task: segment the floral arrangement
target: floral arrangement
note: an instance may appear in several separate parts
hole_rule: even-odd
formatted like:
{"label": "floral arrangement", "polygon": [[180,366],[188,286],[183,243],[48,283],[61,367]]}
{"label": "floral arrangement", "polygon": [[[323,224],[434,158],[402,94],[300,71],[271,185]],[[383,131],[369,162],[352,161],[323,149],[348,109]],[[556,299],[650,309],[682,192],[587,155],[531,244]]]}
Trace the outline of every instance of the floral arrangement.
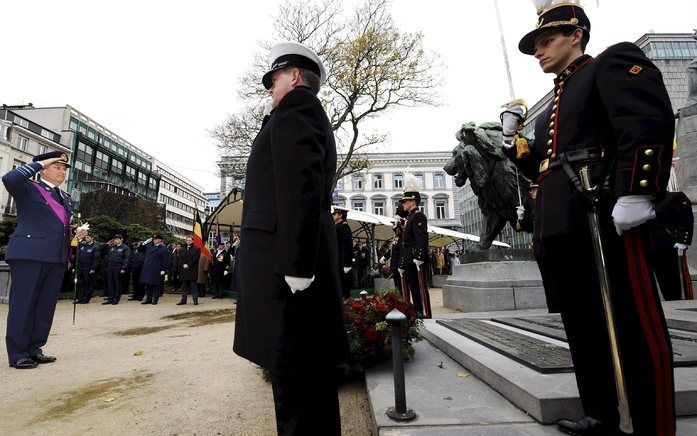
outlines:
{"label": "floral arrangement", "polygon": [[410,360],[414,355],[413,343],[421,339],[418,328],[423,323],[417,318],[413,305],[404,301],[399,293],[393,290],[389,290],[375,295],[362,295],[357,298],[345,300],[344,310],[351,354],[351,366],[356,369],[360,369],[373,366],[386,360],[391,356],[391,328],[385,319],[387,314],[395,308],[405,314],[407,319],[402,323],[402,335],[405,357]]}

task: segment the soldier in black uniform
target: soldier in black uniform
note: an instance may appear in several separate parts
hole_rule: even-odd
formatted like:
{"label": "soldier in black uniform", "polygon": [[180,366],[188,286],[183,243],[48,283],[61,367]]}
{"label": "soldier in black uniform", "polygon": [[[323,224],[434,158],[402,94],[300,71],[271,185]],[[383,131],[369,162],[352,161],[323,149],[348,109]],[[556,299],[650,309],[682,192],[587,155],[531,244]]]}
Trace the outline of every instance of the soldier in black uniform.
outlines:
{"label": "soldier in black uniform", "polygon": [[514,161],[525,176],[539,183],[535,208],[535,237],[541,247],[542,272],[558,300],[573,360],[578,387],[586,417],[577,421],[559,420],[560,429],[571,434],[617,434],[619,425],[618,398],[588,216],[590,201],[579,180],[579,171],[584,165],[590,167],[592,185],[599,186],[601,193],[599,208],[605,264],[609,277],[622,364],[634,434],[660,436],[675,435],[674,393],[671,344],[653,276],[647,222],[654,217],[653,204],[664,196],[671,165],[671,153],[674,134],[674,116],[660,71],[635,44],[621,43],[608,48],[596,58],[583,54],[590,35],[590,22],[580,6],[568,3],[556,4],[541,12],[536,28],[520,41],[519,48],[523,53],[535,56],[544,72],[555,74],[554,99],[535,122],[535,142],[519,137],[518,131],[525,108],[513,101],[502,115],[505,153]]}
{"label": "soldier in black uniform", "polygon": [[145,295],[145,285],[140,282],[146,251],[146,247],[141,240],[132,243],[131,262],[131,277],[133,285],[133,293],[128,299],[128,301],[141,301]]}
{"label": "soldier in black uniform", "polygon": [[418,207],[421,201],[420,193],[416,191],[406,191],[401,201],[404,209],[408,214],[403,235],[400,266],[400,272],[406,279],[414,306],[418,315],[427,318],[431,318],[431,311],[430,298],[426,282],[429,257],[428,248],[428,231],[427,218]]}
{"label": "soldier in black uniform", "polygon": [[78,284],[76,304],[88,304],[93,295],[93,283],[100,261],[99,247],[94,243],[93,234],[89,233],[84,239],[78,252],[77,272],[78,280]]}
{"label": "soldier in black uniform", "polygon": [[351,282],[352,282],[350,272],[353,266],[353,252],[352,233],[349,225],[347,221],[348,210],[335,207],[332,215],[335,223],[336,228],[338,251],[339,274],[341,279],[342,293],[344,299],[350,298]]}
{"label": "soldier in black uniform", "polygon": [[686,249],[691,245],[694,221],[691,202],[683,192],[668,192],[665,199],[656,205],[656,222],[651,234],[651,238],[654,261],[654,271],[661,291],[665,300],[680,300],[684,295],[685,299],[694,299],[693,290],[686,257]]}
{"label": "soldier in black uniform", "polygon": [[390,257],[390,271],[392,275],[395,286],[402,295],[405,300],[410,302],[410,298],[403,291],[409,287],[403,285],[403,278],[399,271],[400,268],[402,243],[402,237],[404,229],[405,220],[408,215],[400,202],[396,211],[397,216],[394,223],[393,228],[395,235],[391,249],[392,251]]}
{"label": "soldier in black uniform", "polygon": [[131,250],[127,245],[123,243],[123,234],[115,234],[113,239],[114,243],[109,249],[106,256],[107,294],[107,300],[102,303],[103,305],[110,304],[115,305],[119,303],[121,295],[122,285],[122,277],[125,274],[130,263]]}

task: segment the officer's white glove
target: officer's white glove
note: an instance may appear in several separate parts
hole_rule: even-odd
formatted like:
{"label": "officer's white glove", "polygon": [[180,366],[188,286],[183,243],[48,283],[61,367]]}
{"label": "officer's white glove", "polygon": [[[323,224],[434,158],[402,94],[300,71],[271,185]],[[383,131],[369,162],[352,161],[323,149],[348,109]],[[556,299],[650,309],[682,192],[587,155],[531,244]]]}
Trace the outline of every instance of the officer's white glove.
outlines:
{"label": "officer's white glove", "polygon": [[653,204],[650,199],[650,196],[644,195],[631,195],[619,197],[613,209],[612,216],[615,226],[617,234],[621,235],[623,231],[633,228],[642,224],[651,219],[655,219],[656,215]]}
{"label": "officer's white glove", "polygon": [[227,270],[225,271],[224,272],[224,276],[227,276],[229,272]]}
{"label": "officer's white glove", "polygon": [[160,271],[160,275],[163,276],[165,275],[165,271]]}
{"label": "officer's white glove", "polygon": [[350,267],[344,267],[343,270],[345,274],[349,272],[352,268]]}
{"label": "officer's white glove", "polygon": [[413,261],[415,264],[418,272],[421,268],[421,265],[425,262],[415,259]]}
{"label": "officer's white glove", "polygon": [[677,252],[678,256],[682,257],[683,256],[685,251],[687,250],[689,246],[685,244],[680,243],[676,243],[673,247],[677,249]]}
{"label": "officer's white glove", "polygon": [[143,242],[143,245],[146,245],[151,243],[152,242],[152,238],[149,238]]}
{"label": "officer's white glove", "polygon": [[518,124],[524,119],[527,110],[523,104],[511,102],[501,114],[501,119],[503,131],[503,146],[506,148],[511,148],[515,145],[512,137],[517,133]]}
{"label": "officer's white glove", "polygon": [[316,277],[314,276],[311,278],[296,277],[290,276],[284,276],[286,282],[294,295],[298,291],[302,291],[309,287]]}
{"label": "officer's white glove", "polygon": [[521,221],[523,220],[525,213],[525,212],[524,208],[519,206],[519,207],[516,208],[516,212],[518,220]]}
{"label": "officer's white glove", "polygon": [[404,269],[400,268],[398,268],[398,271],[400,275],[403,275],[404,273]]}

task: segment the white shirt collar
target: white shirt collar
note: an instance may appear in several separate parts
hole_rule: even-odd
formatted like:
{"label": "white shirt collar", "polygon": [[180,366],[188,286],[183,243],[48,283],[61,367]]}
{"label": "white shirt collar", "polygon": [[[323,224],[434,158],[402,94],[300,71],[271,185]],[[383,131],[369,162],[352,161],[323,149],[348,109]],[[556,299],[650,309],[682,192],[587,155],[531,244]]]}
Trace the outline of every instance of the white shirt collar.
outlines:
{"label": "white shirt collar", "polygon": [[47,185],[51,188],[52,188],[52,189],[56,187],[57,186],[53,184],[47,180],[43,179],[40,180]]}

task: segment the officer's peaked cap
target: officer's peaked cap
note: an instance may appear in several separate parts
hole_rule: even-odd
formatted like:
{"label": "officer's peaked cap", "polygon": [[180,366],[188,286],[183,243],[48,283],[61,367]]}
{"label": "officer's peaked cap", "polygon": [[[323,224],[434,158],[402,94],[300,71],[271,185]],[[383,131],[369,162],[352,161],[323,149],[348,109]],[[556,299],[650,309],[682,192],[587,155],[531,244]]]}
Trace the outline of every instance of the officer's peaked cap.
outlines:
{"label": "officer's peaked cap", "polygon": [[589,19],[578,1],[560,0],[549,0],[542,2],[534,2],[539,3],[538,12],[538,18],[535,29],[526,34],[520,41],[518,47],[521,52],[528,55],[534,55],[535,51],[534,44],[536,38],[541,34],[551,29],[569,27],[582,29],[585,33],[590,34],[591,24]]}
{"label": "officer's peaked cap", "polygon": [[118,233],[116,234],[115,234],[113,238],[116,239],[116,238],[121,239],[123,239],[123,234]]}
{"label": "officer's peaked cap", "polygon": [[326,81],[327,75],[324,65],[318,55],[310,48],[303,44],[296,42],[289,41],[277,43],[273,46],[271,52],[271,66],[269,71],[265,73],[262,79],[262,83],[266,89],[270,89],[273,83],[272,77],[274,72],[288,67],[297,67],[306,69],[315,73],[320,79],[320,85]]}
{"label": "officer's peaked cap", "polygon": [[152,238],[153,239],[158,239],[162,240],[164,239],[162,235],[160,234],[154,234]]}
{"label": "officer's peaked cap", "polygon": [[35,156],[32,160],[33,162],[37,162],[53,158],[60,158],[59,162],[63,164],[67,167],[70,167],[69,159],[66,153],[59,151],[54,151],[46,153]]}

